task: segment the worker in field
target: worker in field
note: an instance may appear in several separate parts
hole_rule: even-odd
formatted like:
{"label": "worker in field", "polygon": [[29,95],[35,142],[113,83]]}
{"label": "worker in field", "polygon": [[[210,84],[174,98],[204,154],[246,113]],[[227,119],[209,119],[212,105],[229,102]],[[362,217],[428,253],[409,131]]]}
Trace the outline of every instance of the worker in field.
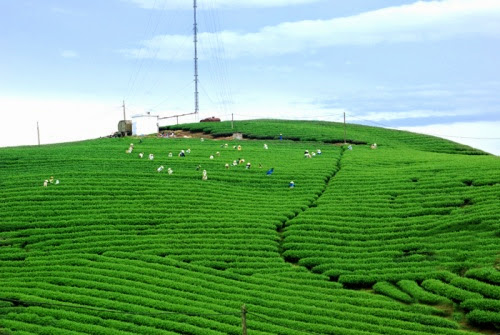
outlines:
{"label": "worker in field", "polygon": [[49,182],[48,180],[44,180],[43,187],[47,187]]}
{"label": "worker in field", "polygon": [[157,170],[159,172],[161,172],[164,168],[164,166],[160,166]]}
{"label": "worker in field", "polygon": [[283,137],[281,133],[280,132],[279,139],[281,142],[283,139]]}
{"label": "worker in field", "polygon": [[178,156],[181,157],[185,157],[185,151],[183,150],[181,150]]}
{"label": "worker in field", "polygon": [[214,156],[212,155],[210,155],[209,159],[213,160],[214,158]]}
{"label": "worker in field", "polygon": [[241,145],[238,145],[237,148],[238,151],[241,151],[242,149]]}
{"label": "worker in field", "polygon": [[224,145],[224,148],[228,148],[228,144],[226,142]]}
{"label": "worker in field", "polygon": [[197,171],[199,171],[201,167],[201,165],[197,165],[196,170]]}
{"label": "worker in field", "polygon": [[264,149],[267,150],[268,149],[268,145],[266,144],[264,144]]}
{"label": "worker in field", "polygon": [[239,165],[238,164],[237,160],[233,160],[233,166]]}
{"label": "worker in field", "polygon": [[220,157],[220,152],[216,152],[216,156]]}
{"label": "worker in field", "polygon": [[371,149],[377,149],[377,145],[378,144],[374,143],[371,145]]}
{"label": "worker in field", "polygon": [[168,168],[167,171],[169,175],[172,175],[173,174],[173,170],[170,168]]}
{"label": "worker in field", "polygon": [[267,176],[268,174],[268,176],[272,174],[274,172],[274,168],[269,169],[266,173]]}
{"label": "worker in field", "polygon": [[139,154],[139,158],[141,158],[142,159],[144,155],[144,153],[142,152],[140,153]]}
{"label": "worker in field", "polygon": [[245,159],[239,159],[239,164],[241,164],[245,163]]}
{"label": "worker in field", "polygon": [[295,185],[294,181],[290,181],[289,186],[289,188],[294,188],[295,186]]}
{"label": "worker in field", "polygon": [[186,151],[187,154],[190,154],[191,152],[190,148],[189,147]]}
{"label": "worker in field", "polygon": [[203,170],[202,176],[202,180],[207,180],[207,171],[205,170]]}
{"label": "worker in field", "polygon": [[261,163],[259,163],[259,168],[262,168],[263,167]]}
{"label": "worker in field", "polygon": [[229,169],[229,165],[227,162],[225,165],[226,170],[227,169]]}
{"label": "worker in field", "polygon": [[200,140],[201,142],[205,142],[203,141],[206,139],[202,138]]}
{"label": "worker in field", "polygon": [[52,184],[54,183],[54,178],[52,175],[49,180],[49,183]]}
{"label": "worker in field", "polygon": [[323,152],[319,149],[317,149],[317,155],[321,155],[322,153]]}
{"label": "worker in field", "polygon": [[312,152],[312,157],[315,157],[316,155],[316,153],[314,152]]}
{"label": "worker in field", "polygon": [[311,158],[311,156],[308,150],[305,150],[304,155],[305,158]]}
{"label": "worker in field", "polygon": [[154,160],[154,155],[153,154],[149,154],[148,159],[150,160]]}
{"label": "worker in field", "polygon": [[252,168],[251,167],[251,163],[249,162],[247,163],[245,168],[248,169]]}
{"label": "worker in field", "polygon": [[352,151],[353,147],[352,149],[352,145],[350,145],[347,147],[349,148],[347,149]]}
{"label": "worker in field", "polygon": [[172,152],[169,152],[168,156],[169,158],[173,157],[173,156]]}
{"label": "worker in field", "polygon": [[60,183],[59,179],[58,181],[57,179],[55,182],[55,185],[59,185]]}

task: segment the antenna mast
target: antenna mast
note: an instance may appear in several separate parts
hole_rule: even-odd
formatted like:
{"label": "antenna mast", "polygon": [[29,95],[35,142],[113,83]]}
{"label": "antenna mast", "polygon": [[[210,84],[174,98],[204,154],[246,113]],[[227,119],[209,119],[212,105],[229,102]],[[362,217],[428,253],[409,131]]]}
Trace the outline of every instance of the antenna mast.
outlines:
{"label": "antenna mast", "polygon": [[197,46],[197,18],[196,14],[197,6],[197,0],[193,0],[194,16],[194,68],[194,72],[195,90],[194,95],[195,93],[195,116],[198,114],[199,110],[199,103],[198,99],[199,95],[198,90],[198,67]]}

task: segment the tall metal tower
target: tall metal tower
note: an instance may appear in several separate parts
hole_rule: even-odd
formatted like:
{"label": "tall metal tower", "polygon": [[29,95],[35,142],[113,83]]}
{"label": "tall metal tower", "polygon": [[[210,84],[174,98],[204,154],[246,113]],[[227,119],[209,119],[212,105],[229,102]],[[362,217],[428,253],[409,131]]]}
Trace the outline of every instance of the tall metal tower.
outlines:
{"label": "tall metal tower", "polygon": [[197,46],[197,17],[196,13],[197,9],[197,0],[193,0],[194,16],[194,68],[194,72],[195,90],[194,95],[195,93],[195,116],[198,114],[199,110],[199,105],[198,78],[198,67]]}

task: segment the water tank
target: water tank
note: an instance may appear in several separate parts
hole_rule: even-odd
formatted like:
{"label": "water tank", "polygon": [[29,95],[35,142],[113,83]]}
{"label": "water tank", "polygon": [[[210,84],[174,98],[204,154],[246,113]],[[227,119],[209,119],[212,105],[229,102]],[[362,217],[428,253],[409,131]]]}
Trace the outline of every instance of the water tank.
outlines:
{"label": "water tank", "polygon": [[128,136],[132,135],[132,121],[130,120],[120,120],[118,124],[118,131],[121,135],[122,136]]}

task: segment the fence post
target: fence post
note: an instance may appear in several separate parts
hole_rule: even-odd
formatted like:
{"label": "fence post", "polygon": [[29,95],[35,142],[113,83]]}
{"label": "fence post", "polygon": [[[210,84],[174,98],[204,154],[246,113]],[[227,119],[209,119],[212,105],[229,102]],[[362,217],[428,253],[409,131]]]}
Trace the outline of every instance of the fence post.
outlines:
{"label": "fence post", "polygon": [[243,304],[242,307],[241,311],[242,315],[242,335],[247,335],[246,317],[246,314],[247,312],[245,304]]}

